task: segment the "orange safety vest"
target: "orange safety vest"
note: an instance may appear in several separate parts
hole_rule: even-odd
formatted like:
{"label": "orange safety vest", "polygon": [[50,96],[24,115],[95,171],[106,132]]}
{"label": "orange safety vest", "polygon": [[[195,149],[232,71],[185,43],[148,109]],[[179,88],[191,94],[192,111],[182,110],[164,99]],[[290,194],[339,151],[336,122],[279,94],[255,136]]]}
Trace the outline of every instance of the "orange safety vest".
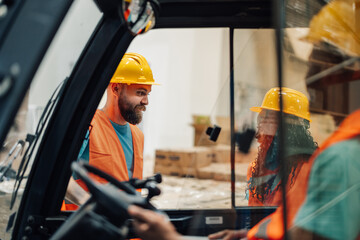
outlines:
{"label": "orange safety vest", "polygon": [[[273,205],[277,207],[278,203],[274,203],[274,197],[275,193],[273,193],[270,195],[269,195],[267,201],[266,199],[266,204],[265,204],[259,200],[256,196],[255,189],[254,190],[250,190],[249,188],[249,198],[248,205],[251,206],[265,206],[263,205],[269,206]],[[265,182],[271,177],[272,177],[278,173],[274,170],[275,171],[269,170],[268,169],[262,174],[263,175],[255,178],[259,181],[259,185]],[[251,162],[248,167],[247,172],[247,182],[249,182],[251,177],[252,177],[252,169],[255,163],[256,162]]]}
{"label": "orange safety vest", "polygon": [[[125,181],[129,180],[128,172],[124,152],[119,139],[110,121],[102,110],[97,110],[91,123],[92,127],[90,134],[89,145],[89,164],[98,168],[106,173],[111,175],[120,181]],[[143,165],[143,159],[144,137],[140,129],[136,125],[129,124],[132,133],[133,147],[134,165],[133,178],[142,179]],[[101,183],[105,183],[106,181],[98,177],[94,177]]]}
{"label": "orange safety vest", "polygon": [[[355,137],[360,134],[360,110],[358,110],[346,118],[335,133],[327,140],[322,145],[313,155],[308,162],[304,162],[292,188],[287,190],[286,196],[287,200],[287,227],[290,228],[293,226],[295,217],[300,208],[305,201],[306,195],[308,188],[308,182],[311,171],[311,168],[317,156],[323,151],[334,144],[341,141],[348,140]],[[284,237],[283,216],[283,207],[281,204],[274,213],[265,218],[256,225],[248,232],[247,236],[249,240],[260,239],[281,239]],[[357,239],[360,239],[359,235]]]}
{"label": "orange safety vest", "polygon": [[[119,139],[110,121],[102,110],[97,110],[91,122],[92,128],[90,133],[89,146],[89,164],[99,169],[121,181],[125,181],[129,180],[128,172],[124,152]],[[136,125],[129,124],[131,129],[133,145],[133,160],[134,168],[132,177],[135,178],[142,179],[143,167],[143,158],[144,136],[140,129]],[[61,210],[74,210],[73,204],[63,204]],[[97,176],[91,175],[95,180],[101,183],[106,183],[107,181]],[[80,186],[87,190],[86,186],[79,178],[77,181]],[[62,209],[64,205],[66,205],[66,209]]]}
{"label": "orange safety vest", "polygon": [[[276,189],[280,183],[280,182],[274,187],[274,191],[272,193],[268,194],[267,199],[263,202],[259,200],[256,196],[255,189],[251,191],[249,189],[249,195],[248,206],[277,206],[281,204],[282,200],[282,193],[281,188]],[[268,170],[261,176],[256,178],[261,182],[262,180],[265,181],[270,177],[271,177],[280,173],[277,171]],[[250,163],[250,164],[247,171],[247,181],[249,181],[252,174],[252,164],[254,163]],[[302,166],[302,163],[299,163],[299,166],[296,168],[295,173],[295,179],[298,174]],[[289,180],[287,183],[287,189],[291,189],[291,183]]]}

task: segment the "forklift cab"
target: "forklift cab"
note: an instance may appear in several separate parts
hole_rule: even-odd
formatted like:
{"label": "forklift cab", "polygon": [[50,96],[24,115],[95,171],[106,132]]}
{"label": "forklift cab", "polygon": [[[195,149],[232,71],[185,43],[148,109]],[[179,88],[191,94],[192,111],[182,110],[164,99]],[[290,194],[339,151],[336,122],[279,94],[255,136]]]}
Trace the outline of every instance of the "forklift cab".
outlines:
{"label": "forklift cab", "polygon": [[[0,175],[1,207],[2,215],[0,239],[124,239],[138,237],[132,228],[127,206],[133,204],[166,214],[179,233],[190,236],[204,236],[225,229],[249,229],[276,210],[280,204],[287,205],[283,188],[296,182],[296,171],[337,128],[342,120],[359,107],[359,57],[344,51],[336,51],[328,41],[319,47],[308,39],[310,20],[326,5],[327,1],[291,0],[287,1],[245,0],[157,0],[33,1],[0,1]],[[104,107],[106,100],[106,88],[125,52],[138,52],[146,58],[159,85],[152,88],[147,109],[139,126],[144,134],[143,179],[120,181],[93,167],[77,161],[84,142],[91,140],[91,121],[96,110]],[[66,194],[70,179],[75,175],[84,181],[91,195],[90,199],[76,210],[61,211],[62,204],[69,201]],[[302,115],[296,110],[291,110],[282,94],[288,88],[299,96],[292,107],[302,104]],[[279,91],[273,100],[277,108],[267,108],[267,97],[270,90]],[[109,184],[102,185],[90,178],[91,173],[107,179]],[[142,188],[142,193],[136,192],[135,188]]]}

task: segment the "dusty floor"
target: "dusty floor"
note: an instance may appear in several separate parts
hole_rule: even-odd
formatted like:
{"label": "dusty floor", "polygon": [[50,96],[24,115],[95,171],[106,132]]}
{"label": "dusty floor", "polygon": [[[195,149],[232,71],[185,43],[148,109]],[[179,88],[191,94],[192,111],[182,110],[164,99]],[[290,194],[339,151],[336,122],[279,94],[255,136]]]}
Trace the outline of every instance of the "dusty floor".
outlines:
{"label": "dusty floor", "polygon": [[[157,207],[163,209],[206,209],[213,208],[211,209],[231,208],[231,187],[230,182],[217,181],[211,180],[203,180],[191,178],[182,178],[170,176],[164,176],[163,181],[159,186],[162,191],[162,194],[154,199],[153,204]],[[247,201],[245,198],[245,182],[240,182],[235,184],[235,191],[236,205],[247,205]]]}
{"label": "dusty floor", "polygon": [[[206,179],[187,178],[181,177],[163,175],[163,182],[158,186],[162,191],[161,195],[154,198],[153,204],[157,207],[163,209],[200,209],[231,208],[231,185],[229,181],[218,181]],[[235,185],[235,190],[236,206],[243,206],[247,205],[247,201],[245,198],[245,190],[246,184],[242,181],[237,181]],[[154,160],[148,157],[144,159],[144,177],[153,175]]]}

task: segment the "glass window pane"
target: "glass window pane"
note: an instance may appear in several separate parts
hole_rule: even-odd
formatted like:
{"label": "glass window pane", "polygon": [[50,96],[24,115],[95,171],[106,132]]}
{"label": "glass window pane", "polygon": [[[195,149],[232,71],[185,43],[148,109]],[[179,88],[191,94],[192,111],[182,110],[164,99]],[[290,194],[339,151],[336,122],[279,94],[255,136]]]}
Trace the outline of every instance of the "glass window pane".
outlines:
{"label": "glass window pane", "polygon": [[[163,173],[163,182],[159,186],[162,190],[162,194],[154,199],[154,204],[158,207],[164,209],[189,209],[230,208],[229,158],[230,154],[229,91],[229,70],[228,55],[229,33],[227,29],[178,29],[174,30],[154,30],[148,33],[137,37],[131,45],[128,51],[138,52],[146,56],[152,69],[154,77],[161,85],[153,87],[148,108],[141,126],[145,136],[144,165],[144,176],[148,176],[156,172]],[[211,141],[206,133],[207,127],[214,127],[215,124],[221,127],[221,132],[216,142]]]}
{"label": "glass window pane", "polygon": [[277,143],[276,133],[278,128],[277,121],[276,106],[270,105],[278,99],[270,99],[273,95],[267,95],[268,91],[277,87],[276,61],[274,37],[274,30],[270,29],[236,29],[234,36],[234,52],[235,64],[234,68],[235,78],[235,130],[237,134],[236,155],[235,159],[236,175],[241,177],[237,183],[242,185],[238,191],[244,195],[237,195],[236,202],[237,206],[277,206],[279,203],[275,196],[277,191],[276,184],[272,185],[273,181],[277,174],[278,168],[273,162],[276,156],[274,152],[278,151],[271,146]]}
{"label": "glass window pane", "polygon": [[[293,0],[287,2],[285,16],[282,51],[283,61],[281,65],[283,76],[283,100],[283,139],[279,146],[282,161],[280,165],[284,171],[286,182],[286,200],[288,228],[291,228],[290,234],[301,234],[301,238],[318,237],[336,239],[355,239],[359,234],[359,195],[358,188],[360,167],[358,163],[359,145],[359,135],[358,126],[359,112],[350,113],[359,108],[360,103],[354,93],[360,89],[358,83],[360,70],[359,59],[359,13],[356,1],[332,1],[325,3]],[[301,93],[292,99],[288,87]],[[282,208],[278,208],[274,216],[281,215]],[[280,231],[283,227],[281,222],[278,226]]]}

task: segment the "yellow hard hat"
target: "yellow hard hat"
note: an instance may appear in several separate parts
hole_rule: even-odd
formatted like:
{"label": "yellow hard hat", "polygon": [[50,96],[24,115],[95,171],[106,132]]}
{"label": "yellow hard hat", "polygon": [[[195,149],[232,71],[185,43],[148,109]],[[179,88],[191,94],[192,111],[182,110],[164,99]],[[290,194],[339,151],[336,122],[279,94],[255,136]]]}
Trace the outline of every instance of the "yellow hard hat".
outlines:
{"label": "yellow hard hat", "polygon": [[110,81],[110,83],[118,83],[133,84],[156,85],[160,85],[157,83],[155,83],[152,72],[148,63],[145,58],[141,55],[137,53],[125,53],[122,59],[113,76]]}
{"label": "yellow hard hat", "polygon": [[333,0],[323,7],[319,13],[313,17],[310,23],[308,35],[304,39],[313,43],[326,42],[337,47],[350,56],[360,56],[360,0]]}
{"label": "yellow hard hat", "polygon": [[[288,88],[283,87],[281,92],[283,97],[283,112],[297,116],[310,121],[309,102],[306,96],[302,93],[298,91]],[[275,111],[280,111],[279,102],[279,96],[280,88],[276,87],[269,90],[266,94],[263,100],[261,107],[253,107],[249,110],[256,112],[261,112],[262,109],[274,110]]]}

